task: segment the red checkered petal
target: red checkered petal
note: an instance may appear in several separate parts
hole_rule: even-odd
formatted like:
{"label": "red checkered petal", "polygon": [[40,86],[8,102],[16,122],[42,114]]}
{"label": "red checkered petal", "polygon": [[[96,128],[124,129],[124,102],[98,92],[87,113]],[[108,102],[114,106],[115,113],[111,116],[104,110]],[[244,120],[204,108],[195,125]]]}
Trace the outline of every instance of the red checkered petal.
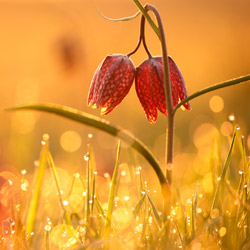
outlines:
{"label": "red checkered petal", "polygon": [[[171,80],[172,85],[178,94],[178,98],[182,101],[184,99],[188,97],[185,83],[182,75],[179,69],[171,57],[168,57],[170,74]],[[191,110],[190,103],[188,102],[184,104],[184,106],[187,110]],[[176,106],[175,104],[174,106]],[[172,92],[173,94],[173,91]]]}
{"label": "red checkered petal", "polygon": [[135,86],[138,97],[143,108],[147,118],[151,123],[155,123],[157,119],[157,111],[154,100],[152,95],[151,74],[152,66],[146,61],[140,65],[137,69],[135,80]]}

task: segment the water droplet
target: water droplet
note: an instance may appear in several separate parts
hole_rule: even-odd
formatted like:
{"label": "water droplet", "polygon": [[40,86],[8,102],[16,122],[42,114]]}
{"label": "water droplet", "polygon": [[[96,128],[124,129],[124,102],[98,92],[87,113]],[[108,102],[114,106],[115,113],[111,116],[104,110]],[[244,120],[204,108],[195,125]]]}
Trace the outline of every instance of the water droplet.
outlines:
{"label": "water droplet", "polygon": [[109,173],[105,172],[107,173],[104,173],[104,177],[107,178],[111,177],[110,176]]}
{"label": "water droplet", "polygon": [[203,198],[203,194],[199,194],[199,198]]}
{"label": "water droplet", "polygon": [[89,204],[92,204],[93,202],[93,200],[89,200]]}
{"label": "water droplet", "polygon": [[83,194],[84,198],[86,196],[86,192],[83,192],[82,196]]}
{"label": "water droplet", "polygon": [[21,169],[21,174],[24,175],[28,172],[24,169],[22,171]]}
{"label": "water droplet", "polygon": [[172,232],[174,235],[176,233],[176,229],[173,229]]}
{"label": "water droplet", "polygon": [[47,232],[51,231],[51,227],[52,229],[51,225],[45,225],[45,228],[44,226],[45,231],[49,231]]}
{"label": "water droplet", "polygon": [[22,182],[20,189],[21,187],[21,190],[26,191],[28,190],[28,187],[29,185],[27,181],[26,180],[23,184]]}
{"label": "water droplet", "polygon": [[131,198],[129,196],[125,196],[124,199],[126,201],[127,201]]}
{"label": "water droplet", "polygon": [[93,136],[90,132],[88,135],[89,140],[90,139],[94,137]]}
{"label": "water droplet", "polygon": [[87,161],[89,160],[89,154],[88,152],[85,156],[84,154],[84,160]]}
{"label": "water droplet", "polygon": [[218,176],[217,181],[221,181],[221,177],[219,177]]}
{"label": "water droplet", "polygon": [[121,171],[121,176],[126,176],[126,171],[122,170],[124,171]]}
{"label": "water droplet", "polygon": [[64,200],[63,203],[64,206],[66,206],[70,203],[66,200]]}
{"label": "water droplet", "polygon": [[229,120],[232,121],[236,120],[235,119],[235,118],[234,114],[230,114],[229,116]]}
{"label": "water droplet", "polygon": [[75,173],[75,178],[79,178],[80,176],[80,174],[79,173]]}
{"label": "water droplet", "polygon": [[93,174],[96,175],[99,173],[97,171],[93,171]]}
{"label": "water droplet", "polygon": [[210,213],[211,218],[214,219],[218,217],[219,215],[219,210],[217,209],[213,209]]}
{"label": "water droplet", "polygon": [[237,124],[236,129],[238,132],[240,129],[240,128]]}
{"label": "water droplet", "polygon": [[46,143],[45,141],[41,141],[41,145],[43,146],[47,144]]}
{"label": "water droplet", "polygon": [[9,185],[12,186],[13,184],[14,183],[10,180],[8,180]]}
{"label": "water droplet", "polygon": [[43,133],[42,140],[46,142],[49,140],[49,136],[46,132],[44,135]]}
{"label": "water droplet", "polygon": [[201,208],[197,208],[197,213],[201,213],[202,211],[202,209]]}
{"label": "water droplet", "polygon": [[247,188],[247,184],[246,185],[245,183],[244,188]]}
{"label": "water droplet", "polygon": [[40,166],[40,162],[41,161],[38,160],[34,161],[34,165],[35,167],[39,167]]}
{"label": "water droplet", "polygon": [[243,170],[239,170],[239,174],[241,175],[245,172]]}
{"label": "water droplet", "polygon": [[142,196],[143,195],[147,193],[145,191],[141,191]]}

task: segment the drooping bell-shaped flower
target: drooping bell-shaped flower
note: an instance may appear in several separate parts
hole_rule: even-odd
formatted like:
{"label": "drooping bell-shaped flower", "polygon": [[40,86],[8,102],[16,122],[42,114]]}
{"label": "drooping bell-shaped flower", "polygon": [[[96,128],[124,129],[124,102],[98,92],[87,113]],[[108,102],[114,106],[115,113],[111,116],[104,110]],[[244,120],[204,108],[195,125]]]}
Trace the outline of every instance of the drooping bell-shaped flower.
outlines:
{"label": "drooping bell-shaped flower", "polygon": [[[148,119],[151,123],[155,123],[157,119],[157,109],[167,116],[167,111],[165,98],[164,83],[164,75],[162,57],[152,57],[143,62],[136,70],[135,82],[135,86],[138,97]],[[173,107],[177,105],[179,101],[184,99],[187,97],[187,93],[184,80],[180,71],[175,63],[171,57],[168,57],[170,76],[172,97]],[[190,109],[190,105],[189,102],[184,104],[185,109]]]}
{"label": "drooping bell-shaped flower", "polygon": [[110,112],[122,101],[129,91],[133,82],[135,75],[135,67],[129,57],[125,55],[117,54],[113,54],[106,57],[98,67],[96,71],[92,80],[90,89],[88,94],[88,98],[87,102],[89,106],[96,108],[101,107],[101,114],[104,115],[108,114]]}

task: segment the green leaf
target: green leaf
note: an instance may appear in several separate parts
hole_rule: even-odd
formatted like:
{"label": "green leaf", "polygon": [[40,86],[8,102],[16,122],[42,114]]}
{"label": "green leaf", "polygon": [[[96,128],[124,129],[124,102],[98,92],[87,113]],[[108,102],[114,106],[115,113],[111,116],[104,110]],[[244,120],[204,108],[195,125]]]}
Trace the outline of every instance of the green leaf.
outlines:
{"label": "green leaf", "polygon": [[19,106],[6,109],[10,111],[25,110],[36,110],[43,111],[55,114],[69,119],[101,130],[109,134],[119,138],[124,141],[130,144],[132,148],[142,155],[150,164],[153,168],[158,177],[159,181],[162,185],[167,182],[158,162],[155,157],[146,146],[140,140],[124,130],[123,128],[116,126],[105,120],[87,113],[68,107],[54,104],[44,103],[46,104],[34,104]]}
{"label": "green leaf", "polygon": [[247,76],[243,76],[233,79],[220,83],[216,84],[201,90],[194,93],[186,98],[176,105],[173,111],[174,112],[176,112],[177,109],[187,102],[198,97],[202,95],[210,92],[215,90],[230,86],[250,81],[250,75],[245,75]]}

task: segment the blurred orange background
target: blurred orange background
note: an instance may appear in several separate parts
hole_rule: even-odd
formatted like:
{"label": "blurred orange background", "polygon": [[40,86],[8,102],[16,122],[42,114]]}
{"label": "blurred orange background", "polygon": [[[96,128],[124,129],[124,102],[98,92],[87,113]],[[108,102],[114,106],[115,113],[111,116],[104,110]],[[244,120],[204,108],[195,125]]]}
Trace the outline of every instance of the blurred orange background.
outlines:
{"label": "blurred orange background", "polygon": [[[134,14],[138,10],[132,0],[98,0],[92,1],[80,0],[12,0],[6,1],[0,0],[0,122],[0,168],[18,171],[25,169],[32,170],[34,161],[39,158],[40,143],[43,133],[50,134],[50,149],[58,165],[67,168],[73,169],[81,166],[82,156],[87,152],[87,134],[92,133],[98,168],[102,171],[113,168],[116,146],[116,139],[94,129],[48,114],[33,112],[5,112],[4,108],[11,106],[33,102],[49,102],[70,106],[99,116],[101,110],[94,110],[87,107],[86,102],[88,91],[92,77],[98,65],[108,53],[127,54],[135,48],[138,40],[140,17],[128,22],[112,22],[105,20],[98,14],[95,5],[108,17],[118,18]],[[156,6],[162,16],[169,53],[182,71],[189,94],[213,84],[250,73],[250,2],[246,0],[209,1],[185,0],[170,1],[151,0],[150,3]],[[176,161],[191,159],[188,153],[197,150],[197,139],[202,138],[206,141],[211,137],[202,137],[210,129],[212,134],[219,132],[227,136],[231,127],[226,122],[230,113],[234,113],[250,148],[249,101],[250,87],[249,82],[202,96],[191,102],[191,112],[179,110],[176,116]],[[160,113],[157,123],[153,125],[149,124],[138,100],[133,86],[129,94],[119,106],[104,118],[129,130],[149,146],[160,160],[164,158],[164,138],[166,118]],[[161,55],[160,44],[152,29],[147,24],[146,31],[148,47],[153,55]],[[142,48],[132,57],[133,63],[137,66],[148,57]]]}

